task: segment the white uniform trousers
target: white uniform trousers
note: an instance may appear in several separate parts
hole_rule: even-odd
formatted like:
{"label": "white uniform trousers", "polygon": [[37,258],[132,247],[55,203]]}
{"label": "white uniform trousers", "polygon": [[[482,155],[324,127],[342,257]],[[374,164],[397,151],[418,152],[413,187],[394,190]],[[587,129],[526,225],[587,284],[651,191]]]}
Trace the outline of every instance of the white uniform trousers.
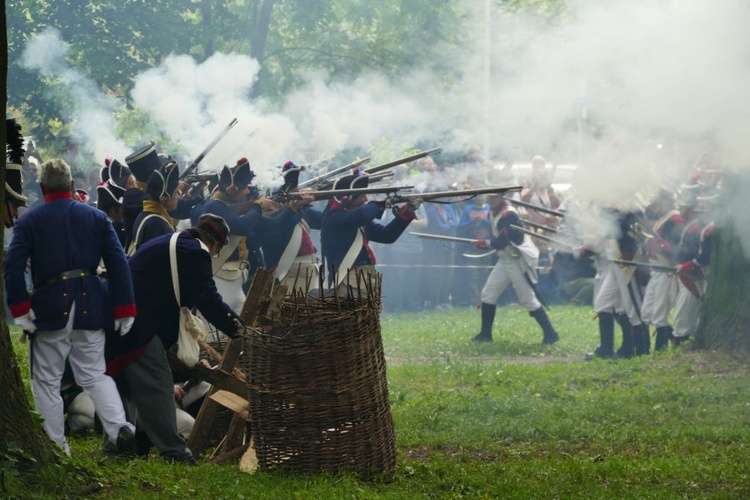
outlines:
{"label": "white uniform trousers", "polygon": [[64,406],[60,390],[66,357],[69,360],[76,382],[93,401],[108,439],[115,443],[121,427],[126,426],[135,431],[134,427],[126,419],[124,408],[114,381],[105,374],[104,344],[105,338],[103,330],[78,330],[72,329],[75,307],[75,303],[71,309],[69,321],[64,329],[52,331],[37,331],[32,336],[29,357],[31,376],[31,387],[37,410],[44,419],[44,428],[50,438],[69,454],[69,448],[64,433]]}
{"label": "white uniform trousers", "polygon": [[532,288],[521,270],[516,258],[506,255],[500,254],[496,263],[489,275],[481,292],[481,302],[494,305],[508,285],[512,285],[515,291],[520,304],[529,311],[533,311],[539,309],[541,305]]}
{"label": "white uniform trousers", "polygon": [[243,306],[245,299],[245,294],[242,288],[243,283],[243,279],[239,278],[234,280],[228,280],[215,275],[214,279],[217,289],[223,300],[226,303],[232,308],[232,310],[239,314]]}
{"label": "white uniform trousers", "polygon": [[[702,299],[697,297],[685,287],[683,283],[679,281],[679,288],[675,307],[673,333],[674,337],[688,337],[695,334],[699,323],[701,309],[703,303]],[[705,292],[707,281],[704,279],[696,279],[695,283],[701,297]]]}
{"label": "white uniform trousers", "polygon": [[629,285],[625,280],[622,270],[614,263],[609,262],[603,263],[599,271],[601,275],[601,283],[594,298],[594,308],[597,313],[607,312],[612,313],[626,313],[631,325],[636,326],[642,323],[635,305],[628,289]]}
{"label": "white uniform trousers", "polygon": [[644,295],[641,316],[643,322],[652,324],[656,328],[666,327],[669,326],[669,315],[675,302],[677,291],[673,274],[656,271],[652,273]]}
{"label": "white uniform trousers", "polygon": [[295,289],[301,289],[304,293],[308,293],[319,288],[319,271],[320,261],[313,255],[306,255],[302,256],[297,256],[294,260],[292,265],[279,285],[284,285],[288,287],[288,293],[290,293]]}

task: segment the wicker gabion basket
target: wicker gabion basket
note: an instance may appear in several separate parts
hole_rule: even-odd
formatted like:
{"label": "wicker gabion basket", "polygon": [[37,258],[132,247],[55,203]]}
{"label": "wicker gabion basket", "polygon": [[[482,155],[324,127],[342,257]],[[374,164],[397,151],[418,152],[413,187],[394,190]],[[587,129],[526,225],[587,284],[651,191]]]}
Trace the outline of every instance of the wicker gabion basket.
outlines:
{"label": "wicker gabion basket", "polygon": [[396,468],[395,434],[388,396],[385,361],[380,328],[380,280],[366,295],[351,293],[346,297],[313,298],[298,294],[287,297],[273,314],[273,320],[250,330],[247,348],[249,355],[249,392],[251,429],[260,468],[302,473],[351,472],[367,480],[388,480]]}

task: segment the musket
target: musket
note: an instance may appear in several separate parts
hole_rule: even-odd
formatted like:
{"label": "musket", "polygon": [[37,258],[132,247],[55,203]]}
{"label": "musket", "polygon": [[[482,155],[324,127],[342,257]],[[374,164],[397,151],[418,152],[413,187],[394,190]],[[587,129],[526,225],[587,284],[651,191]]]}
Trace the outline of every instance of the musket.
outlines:
{"label": "musket", "polygon": [[541,206],[522,201],[509,198],[504,198],[509,202],[522,207],[533,210],[560,217],[565,217],[565,213],[563,212]]}
{"label": "musket", "polygon": [[420,238],[437,240],[454,242],[469,243],[474,243],[481,240],[468,238],[450,236],[444,235],[440,235],[427,233],[415,232],[409,232],[409,234],[413,235]]}
{"label": "musket", "polygon": [[299,199],[304,195],[312,195],[316,200],[320,200],[347,196],[351,197],[359,195],[378,194],[393,194],[400,190],[411,189],[415,186],[384,186],[377,187],[342,190],[298,191],[282,193],[272,198],[276,201],[286,201]]}
{"label": "musket", "polygon": [[238,122],[238,121],[235,117],[219,134],[193,161],[179,177],[180,181],[189,176],[198,166],[198,165],[204,158],[227,134]]}
{"label": "musket", "polygon": [[524,224],[545,231],[552,233],[560,233],[560,230],[555,228],[550,227],[545,225],[536,223],[525,219],[521,219]]}
{"label": "musket", "polygon": [[674,267],[656,264],[645,262],[640,262],[618,259],[608,259],[612,262],[619,265],[638,267],[646,268],[655,271],[670,273],[671,274],[676,273],[676,268]]}
{"label": "musket", "polygon": [[393,203],[399,203],[410,199],[419,198],[424,202],[437,202],[436,200],[446,198],[467,197],[471,197],[483,194],[494,194],[503,193],[511,191],[521,190],[523,186],[511,186],[507,187],[495,187],[460,190],[433,192],[398,194],[390,198]]}
{"label": "musket", "polygon": [[514,224],[511,224],[510,227],[517,230],[534,237],[559,245],[574,249],[582,246],[570,243],[547,236]]}
{"label": "musket", "polygon": [[365,173],[372,175],[378,172],[403,164],[440,152],[442,148],[432,148],[434,149],[427,150],[405,157],[386,163],[365,169]]}
{"label": "musket", "polygon": [[329,172],[320,175],[303,182],[298,185],[299,188],[304,188],[312,185],[313,186],[338,174],[357,167],[369,161],[370,161],[371,157],[366,157],[361,159],[356,160],[347,165],[337,168]]}

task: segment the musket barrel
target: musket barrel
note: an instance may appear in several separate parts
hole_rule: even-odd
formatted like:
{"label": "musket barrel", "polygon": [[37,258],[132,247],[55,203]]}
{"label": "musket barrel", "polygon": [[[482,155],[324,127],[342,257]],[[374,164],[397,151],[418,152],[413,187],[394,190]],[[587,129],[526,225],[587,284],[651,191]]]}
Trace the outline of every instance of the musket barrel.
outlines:
{"label": "musket barrel", "polygon": [[350,164],[339,167],[331,171],[307,180],[299,184],[299,187],[302,188],[319,183],[349,169],[355,168],[365,163],[370,161],[371,157],[364,157],[366,158],[359,159],[352,162]]}
{"label": "musket barrel", "polygon": [[438,240],[455,242],[472,243],[480,240],[474,239],[461,237],[457,237],[444,235],[439,235],[426,233],[414,232],[410,232],[408,233],[419,238]]}
{"label": "musket barrel", "polygon": [[545,213],[559,217],[565,217],[565,213],[557,210],[552,209],[522,201],[509,198],[504,198],[509,202],[522,207],[532,210]]}
{"label": "musket barrel", "polygon": [[508,187],[498,187],[471,189],[436,192],[410,193],[397,195],[392,198],[393,203],[397,203],[415,198],[420,198],[424,202],[431,202],[443,198],[470,197],[485,194],[497,194],[522,189],[522,186],[510,186]]}
{"label": "musket barrel", "polygon": [[386,163],[365,169],[365,173],[372,174],[403,164],[440,152],[442,148],[434,148],[432,149],[423,151],[419,153],[405,157]]}
{"label": "musket barrel", "polygon": [[534,237],[553,243],[570,248],[576,248],[580,246],[572,243],[570,243],[547,236],[514,224],[511,224],[510,227],[517,230]]}
{"label": "musket barrel", "polygon": [[309,194],[314,196],[316,200],[330,199],[336,197],[375,194],[391,194],[400,190],[413,189],[414,186],[383,186],[381,187],[362,188],[356,189],[338,190],[305,191],[301,192],[297,191],[288,193],[283,193],[283,198],[289,200],[299,199],[305,194]]}
{"label": "musket barrel", "polygon": [[616,264],[634,267],[638,267],[647,268],[656,271],[671,273],[676,273],[676,269],[672,267],[657,264],[653,264],[646,262],[641,262],[618,259],[610,259],[610,261]]}
{"label": "musket barrel", "polygon": [[234,118],[198,156],[190,165],[179,177],[181,179],[188,177],[198,166],[203,159],[228,133],[238,122],[237,118]]}

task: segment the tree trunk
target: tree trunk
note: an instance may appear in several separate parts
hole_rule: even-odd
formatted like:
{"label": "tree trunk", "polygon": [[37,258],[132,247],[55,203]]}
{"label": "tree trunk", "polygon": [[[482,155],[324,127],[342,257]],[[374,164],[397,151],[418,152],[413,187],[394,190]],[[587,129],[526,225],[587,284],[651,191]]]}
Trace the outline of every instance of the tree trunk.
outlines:
{"label": "tree trunk", "polygon": [[[697,348],[750,352],[750,291],[750,245],[746,239],[744,246],[740,241],[738,230],[744,234],[748,231],[747,222],[737,221],[748,217],[746,195],[750,186],[750,177],[735,175],[726,175],[723,181],[721,196],[723,207],[731,207],[731,214],[718,212],[712,240],[712,250],[709,281],[695,342]],[[728,220],[735,223],[727,224]]]}
{"label": "tree trunk", "polygon": [[[33,418],[22,381],[19,367],[14,352],[6,319],[5,308],[1,307],[0,312],[0,455],[14,456],[24,465],[23,469],[27,470],[56,461],[56,457],[53,452],[54,444],[48,437],[40,424]],[[7,73],[8,69],[7,30],[3,29],[0,35],[3,58],[0,79],[0,94],[4,110],[7,106]],[[0,185],[5,186],[5,162],[3,162],[0,172]],[[6,27],[6,12],[4,3],[0,12],[3,27]],[[0,190],[0,207],[5,208],[5,188]],[[5,138],[6,124],[4,120],[0,126],[0,137]],[[4,304],[4,285],[0,290],[0,299]],[[4,283],[3,268],[0,267],[0,282]],[[4,235],[4,225],[0,225],[0,240]]]}
{"label": "tree trunk", "polygon": [[[203,0],[201,4],[201,8],[203,23],[204,43],[203,41],[204,55],[204,60],[209,58],[214,54],[213,31],[211,28],[213,18],[212,13],[212,0]],[[204,34],[210,34],[207,36]]]}
{"label": "tree trunk", "polygon": [[[260,81],[264,59],[266,44],[271,21],[273,7],[275,0],[255,0],[254,5],[252,32],[250,56],[258,61],[261,67],[258,77],[250,90],[250,99],[258,98],[260,91]],[[258,10],[258,2],[262,2]]]}

